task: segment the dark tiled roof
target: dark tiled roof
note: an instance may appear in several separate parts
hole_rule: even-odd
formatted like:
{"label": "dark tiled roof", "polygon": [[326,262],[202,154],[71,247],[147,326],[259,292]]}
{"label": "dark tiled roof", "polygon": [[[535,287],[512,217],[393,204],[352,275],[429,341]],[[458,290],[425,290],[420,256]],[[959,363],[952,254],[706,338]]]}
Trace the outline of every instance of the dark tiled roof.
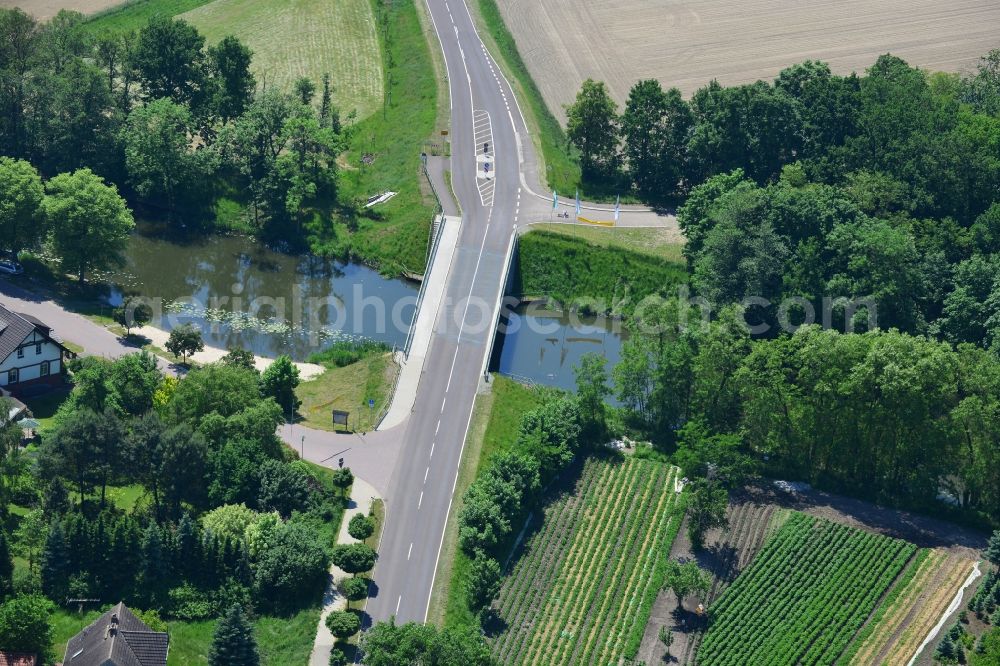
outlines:
{"label": "dark tiled roof", "polygon": [[17,348],[36,328],[36,324],[17,313],[11,311],[0,305],[0,361],[6,360]]}
{"label": "dark tiled roof", "polygon": [[[63,662],[63,666],[165,666],[169,647],[169,639],[166,633],[152,631],[123,604],[119,603],[70,640]],[[117,617],[117,625],[112,621]]]}
{"label": "dark tiled roof", "polygon": [[46,324],[33,316],[12,311],[0,305],[0,362],[9,357],[25,339],[35,330],[56,344],[65,349],[59,339],[52,333],[52,329]]}
{"label": "dark tiled roof", "polygon": [[36,655],[25,653],[4,651],[0,651],[0,666],[36,666],[37,662]]}

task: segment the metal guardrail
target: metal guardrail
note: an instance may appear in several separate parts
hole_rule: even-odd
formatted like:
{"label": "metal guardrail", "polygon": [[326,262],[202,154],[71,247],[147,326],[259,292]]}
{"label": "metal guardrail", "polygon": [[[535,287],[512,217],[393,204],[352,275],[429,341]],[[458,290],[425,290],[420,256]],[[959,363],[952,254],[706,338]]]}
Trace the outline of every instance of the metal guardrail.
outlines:
{"label": "metal guardrail", "polygon": [[372,426],[372,430],[376,430],[388,414],[390,408],[396,393],[402,372],[402,366],[396,360],[396,349],[394,345],[392,354],[393,358],[393,362],[396,366],[396,371],[392,386],[388,394],[389,398],[381,408],[373,420]]}
{"label": "metal guardrail", "polygon": [[490,361],[492,357],[496,339],[496,331],[498,326],[504,298],[504,294],[509,290],[513,260],[516,253],[519,236],[518,227],[515,225],[508,247],[504,262],[503,278],[500,283],[499,291],[490,329],[492,332],[481,372],[482,377],[487,375]]}
{"label": "metal guardrail", "polygon": [[444,215],[443,205],[440,196],[435,187],[428,173],[426,156],[422,156],[421,163],[421,170],[429,186],[436,203],[436,211],[435,218],[432,218],[432,230],[431,237],[428,241],[428,247],[425,259],[425,263],[429,268],[433,246],[435,242],[435,236],[439,236],[433,232],[433,220],[439,215],[443,221]]}
{"label": "metal guardrail", "polygon": [[[439,226],[439,231],[433,238],[425,272],[418,295],[417,302],[406,339],[402,350],[404,358],[408,358],[416,323],[424,298],[427,285],[432,267],[434,257],[440,244],[441,232]],[[445,223],[444,215],[440,214],[441,226]]]}

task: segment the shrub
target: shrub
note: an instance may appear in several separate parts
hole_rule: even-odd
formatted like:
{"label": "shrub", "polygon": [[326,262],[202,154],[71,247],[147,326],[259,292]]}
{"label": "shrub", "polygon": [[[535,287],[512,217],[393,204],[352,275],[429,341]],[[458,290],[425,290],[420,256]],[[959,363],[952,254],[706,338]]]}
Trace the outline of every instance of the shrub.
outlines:
{"label": "shrub", "polygon": [[353,484],[354,478],[353,474],[349,468],[339,468],[332,473],[332,480],[335,487],[345,490]]}
{"label": "shrub", "polygon": [[334,646],[331,651],[329,662],[329,666],[346,666],[349,662],[346,654],[339,646]]}
{"label": "shrub", "polygon": [[347,366],[374,355],[382,354],[390,350],[386,343],[370,340],[361,341],[337,341],[330,347],[322,351],[311,354],[308,359],[310,363],[343,367]]}
{"label": "shrub", "polygon": [[368,595],[370,580],[364,577],[351,577],[343,580],[340,584],[340,592],[350,601],[359,601],[366,598]]}
{"label": "shrub", "polygon": [[217,606],[214,602],[210,593],[202,591],[190,585],[186,584],[172,589],[168,593],[169,602],[167,611],[170,617],[181,620],[188,621],[206,620],[216,616],[218,612]]}
{"label": "shrub", "polygon": [[360,543],[354,544],[342,544],[335,547],[333,555],[333,563],[347,573],[355,574],[369,571],[374,567],[377,557],[377,553],[367,545]]}
{"label": "shrub", "polygon": [[360,629],[361,623],[357,614],[347,611],[334,611],[329,614],[326,620],[326,625],[335,637],[342,640],[346,639],[357,633]]}
{"label": "shrub", "polygon": [[368,539],[374,532],[376,527],[374,518],[359,513],[352,517],[348,526],[348,531],[350,536],[360,541]]}

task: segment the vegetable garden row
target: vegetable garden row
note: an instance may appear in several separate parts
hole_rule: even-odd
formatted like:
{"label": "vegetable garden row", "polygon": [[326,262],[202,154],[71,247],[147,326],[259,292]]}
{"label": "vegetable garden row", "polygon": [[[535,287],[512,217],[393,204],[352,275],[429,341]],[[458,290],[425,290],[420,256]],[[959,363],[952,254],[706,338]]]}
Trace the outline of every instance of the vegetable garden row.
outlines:
{"label": "vegetable garden row", "polygon": [[733,583],[710,609],[711,623],[698,651],[698,662],[703,666],[728,666],[762,664],[807,666],[834,663],[875,608],[882,596],[916,552],[916,547],[904,541],[864,532],[799,513],[793,513],[785,524],[764,547],[751,564]]}
{"label": "vegetable garden row", "polygon": [[673,485],[677,469],[652,461],[629,459],[623,462],[587,461],[576,495],[557,501],[546,513],[544,526],[532,539],[502,588],[496,607],[507,628],[494,642],[494,651],[504,663],[541,665],[618,663],[621,657],[635,655],[654,599],[661,586],[668,553],[682,517]]}

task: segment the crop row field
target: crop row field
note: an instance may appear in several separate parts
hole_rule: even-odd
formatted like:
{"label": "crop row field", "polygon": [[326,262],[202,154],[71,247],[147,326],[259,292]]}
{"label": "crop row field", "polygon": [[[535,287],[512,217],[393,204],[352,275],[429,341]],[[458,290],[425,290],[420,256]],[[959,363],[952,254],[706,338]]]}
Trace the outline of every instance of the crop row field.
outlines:
{"label": "crop row field", "polygon": [[495,655],[505,664],[559,665],[564,664],[612,664],[636,652],[653,602],[662,584],[664,563],[682,517],[675,488],[677,469],[658,462],[633,459],[622,461],[588,460],[573,490],[547,505],[542,526],[526,545],[520,558],[505,580],[494,606],[505,628],[492,642]]}
{"label": "crop row field", "polygon": [[799,513],[791,513],[785,523],[765,545],[750,565],[709,609],[711,622],[698,650],[698,663],[704,666],[726,666],[762,664],[814,665],[835,663],[917,552],[916,546],[905,541],[865,532]]}
{"label": "crop row field", "polygon": [[940,549],[926,549],[919,552],[854,643],[842,662],[860,666],[876,663],[888,666],[905,666],[917,651],[925,637],[936,624],[973,569],[975,562],[967,557]]}

